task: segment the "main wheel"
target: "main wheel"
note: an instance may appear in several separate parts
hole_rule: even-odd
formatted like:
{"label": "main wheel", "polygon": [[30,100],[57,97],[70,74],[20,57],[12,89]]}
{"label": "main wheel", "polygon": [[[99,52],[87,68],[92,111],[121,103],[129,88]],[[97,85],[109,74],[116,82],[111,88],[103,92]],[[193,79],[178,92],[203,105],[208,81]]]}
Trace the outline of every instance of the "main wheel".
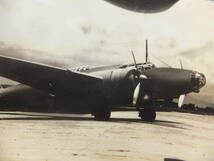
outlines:
{"label": "main wheel", "polygon": [[111,110],[110,109],[106,107],[107,108],[99,108],[95,110],[94,111],[92,114],[96,120],[101,121],[106,121],[110,119],[111,114]]}
{"label": "main wheel", "polygon": [[154,109],[147,108],[142,110],[139,112],[139,115],[143,121],[151,122],[155,121],[156,115],[156,113]]}

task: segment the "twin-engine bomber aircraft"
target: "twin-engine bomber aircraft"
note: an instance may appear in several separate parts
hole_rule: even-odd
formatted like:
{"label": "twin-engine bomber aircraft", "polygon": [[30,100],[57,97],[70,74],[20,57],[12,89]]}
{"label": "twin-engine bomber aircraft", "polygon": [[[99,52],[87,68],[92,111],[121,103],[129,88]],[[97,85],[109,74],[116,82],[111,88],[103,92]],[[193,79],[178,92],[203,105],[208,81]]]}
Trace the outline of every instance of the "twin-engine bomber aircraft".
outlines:
{"label": "twin-engine bomber aircraft", "polygon": [[[127,65],[106,66],[90,68],[78,68],[66,69],[22,60],[4,56],[0,56],[0,76],[22,83],[17,85],[0,90],[0,102],[16,103],[17,102],[21,102],[24,106],[28,106],[39,103],[50,98],[54,100],[54,107],[67,109],[71,113],[90,113],[98,120],[109,120],[112,110],[119,107],[126,106],[131,106],[137,110],[142,120],[149,121],[154,121],[156,117],[156,114],[154,106],[155,101],[164,100],[171,100],[175,98],[179,98],[179,106],[182,106],[183,100],[185,95],[191,92],[199,92],[199,89],[205,85],[206,80],[204,75],[196,71],[172,68],[158,68],[149,62],[137,64],[138,63]],[[44,104],[42,108],[46,108]]]}

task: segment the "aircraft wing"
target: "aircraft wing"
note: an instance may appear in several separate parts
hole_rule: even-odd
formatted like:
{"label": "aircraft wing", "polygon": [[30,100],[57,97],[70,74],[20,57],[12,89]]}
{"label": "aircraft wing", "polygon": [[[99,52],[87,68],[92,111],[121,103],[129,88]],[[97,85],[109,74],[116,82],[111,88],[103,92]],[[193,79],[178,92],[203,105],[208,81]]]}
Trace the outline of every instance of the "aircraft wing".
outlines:
{"label": "aircraft wing", "polygon": [[156,13],[164,11],[172,7],[175,3],[179,1],[180,0],[104,0],[106,1],[122,8],[137,12],[148,13]]}
{"label": "aircraft wing", "polygon": [[0,55],[0,76],[28,85],[34,88],[42,90],[55,95],[59,95],[76,94],[86,92],[91,88],[92,88],[102,82],[102,78],[97,77],[82,73],[72,72],[66,69],[51,66],[27,61],[19,59],[3,56]]}

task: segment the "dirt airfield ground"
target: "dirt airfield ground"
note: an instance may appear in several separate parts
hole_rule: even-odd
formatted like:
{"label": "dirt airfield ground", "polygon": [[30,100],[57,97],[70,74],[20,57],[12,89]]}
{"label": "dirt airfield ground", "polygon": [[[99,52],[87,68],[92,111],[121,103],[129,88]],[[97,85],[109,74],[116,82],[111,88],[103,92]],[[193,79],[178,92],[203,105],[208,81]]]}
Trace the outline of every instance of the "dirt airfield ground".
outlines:
{"label": "dirt airfield ground", "polygon": [[142,122],[137,116],[137,112],[113,112],[111,121],[106,122],[98,121],[94,121],[90,115],[78,116],[80,115],[62,114],[11,112],[1,112],[0,113],[0,161],[71,161],[75,160],[82,161],[113,161],[117,160],[126,161],[177,161],[181,160],[190,161],[214,161],[214,116],[190,114],[174,112],[157,112],[157,120],[153,123]]}

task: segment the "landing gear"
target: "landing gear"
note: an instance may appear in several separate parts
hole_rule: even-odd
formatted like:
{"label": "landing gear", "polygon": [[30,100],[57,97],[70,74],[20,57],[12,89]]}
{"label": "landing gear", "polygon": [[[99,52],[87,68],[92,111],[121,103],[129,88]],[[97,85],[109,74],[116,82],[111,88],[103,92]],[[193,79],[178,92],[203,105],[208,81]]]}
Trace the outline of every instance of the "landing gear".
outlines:
{"label": "landing gear", "polygon": [[141,109],[139,112],[139,118],[140,116],[142,120],[145,121],[151,122],[155,121],[156,115],[156,113],[154,109],[152,108],[143,108],[145,109]]}
{"label": "landing gear", "polygon": [[93,111],[95,112],[92,112],[92,114],[96,120],[101,121],[106,121],[110,119],[111,114],[111,110],[107,107],[103,108],[98,108]]}

